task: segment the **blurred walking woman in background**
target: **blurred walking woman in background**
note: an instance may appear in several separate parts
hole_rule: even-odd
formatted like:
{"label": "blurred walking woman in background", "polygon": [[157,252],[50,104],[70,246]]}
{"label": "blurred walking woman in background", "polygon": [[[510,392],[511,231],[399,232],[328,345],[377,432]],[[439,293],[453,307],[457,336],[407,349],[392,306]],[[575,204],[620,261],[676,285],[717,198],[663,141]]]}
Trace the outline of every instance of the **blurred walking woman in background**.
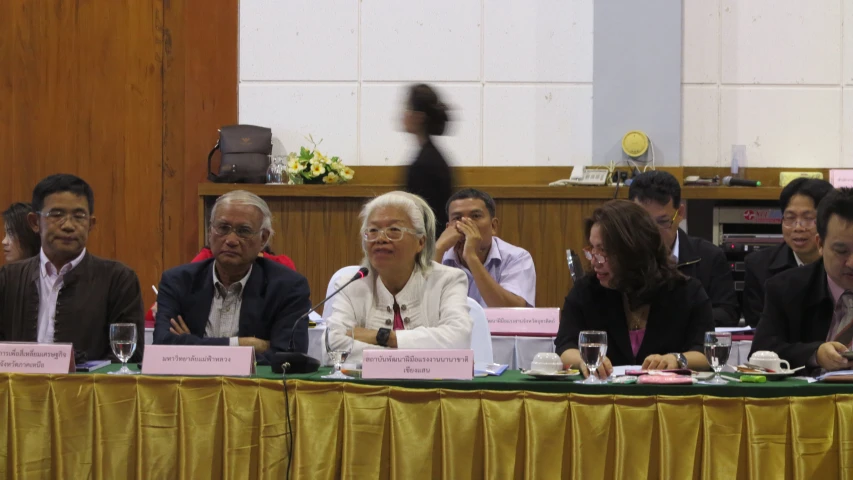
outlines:
{"label": "blurred walking woman in background", "polygon": [[443,134],[448,120],[447,106],[442,103],[437,94],[431,87],[425,84],[411,86],[403,119],[405,131],[416,137],[421,149],[406,173],[406,191],[413,193],[425,199],[436,217],[437,232],[442,232],[448,221],[445,206],[452,193],[453,183],[451,170],[443,155],[432,142],[431,137]]}

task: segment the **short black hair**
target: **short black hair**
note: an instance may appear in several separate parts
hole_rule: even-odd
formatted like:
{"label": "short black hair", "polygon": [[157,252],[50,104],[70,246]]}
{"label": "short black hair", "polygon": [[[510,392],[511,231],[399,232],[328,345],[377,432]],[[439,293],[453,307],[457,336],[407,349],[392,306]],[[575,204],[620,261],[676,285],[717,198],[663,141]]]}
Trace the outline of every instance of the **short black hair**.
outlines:
{"label": "short black hair", "polygon": [[90,186],[83,179],[71,174],[55,174],[47,177],[40,181],[33,190],[32,201],[32,207],[37,213],[43,210],[45,198],[52,194],[65,192],[69,192],[86,198],[88,203],[89,215],[94,214],[94,195]]}
{"label": "short black hair", "polygon": [[636,199],[642,202],[653,201],[662,205],[666,205],[671,199],[674,208],[679,208],[681,200],[681,187],[677,179],[671,174],[664,171],[655,170],[642,173],[633,178],[629,190],[629,200],[633,201]]}
{"label": "short black hair", "polygon": [[787,208],[794,195],[801,195],[806,196],[812,199],[815,208],[816,210],[821,201],[829,192],[833,190],[833,186],[828,182],[821,179],[797,178],[786,185],[782,191],[779,199],[781,211],[784,212]]}
{"label": "short black hair", "polygon": [[488,193],[472,188],[467,188],[456,192],[447,201],[445,209],[446,214],[449,216],[449,206],[454,201],[466,199],[478,199],[483,201],[492,219],[496,216],[496,206],[493,198]]}
{"label": "short black hair", "polygon": [[28,214],[34,211],[29,203],[16,202],[10,205],[10,207],[2,213],[5,229],[8,234],[16,239],[26,258],[33,257],[39,253],[41,246],[40,236],[30,227],[27,218]]}
{"label": "short black hair", "polygon": [[853,188],[841,188],[834,189],[827,194],[819,204],[817,218],[817,230],[819,235],[822,240],[826,240],[828,222],[833,215],[837,215],[848,222],[853,222]]}

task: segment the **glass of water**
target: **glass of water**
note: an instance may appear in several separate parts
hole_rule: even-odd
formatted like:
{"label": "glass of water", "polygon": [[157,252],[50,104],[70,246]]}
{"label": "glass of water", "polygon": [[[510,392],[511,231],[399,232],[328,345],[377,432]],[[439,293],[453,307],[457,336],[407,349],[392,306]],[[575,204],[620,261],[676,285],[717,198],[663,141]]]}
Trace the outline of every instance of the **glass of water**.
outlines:
{"label": "glass of water", "polygon": [[110,325],[109,332],[110,342],[113,353],[122,363],[121,370],[109,373],[118,375],[131,374],[136,374],[137,372],[132,371],[127,367],[127,363],[135,351],[137,343],[137,328],[136,324],[130,323],[116,323]]}
{"label": "glass of water", "polygon": [[728,382],[718,376],[727,362],[730,354],[732,344],[731,337],[731,333],[710,331],[705,333],[704,344],[704,350],[705,356],[715,374],[713,378],[705,383],[714,384],[726,384]]}
{"label": "glass of water", "polygon": [[346,379],[350,378],[341,372],[342,365],[346,360],[351,352],[353,344],[352,330],[342,326],[335,326],[327,324],[324,335],[327,354],[330,362],[334,368],[332,374],[323,378],[333,378]]}
{"label": "glass of water", "polygon": [[589,371],[589,376],[584,380],[576,383],[593,384],[604,383],[604,381],[599,379],[595,376],[595,372],[600,365],[607,352],[607,333],[603,331],[581,331],[579,335],[579,347],[582,360]]}

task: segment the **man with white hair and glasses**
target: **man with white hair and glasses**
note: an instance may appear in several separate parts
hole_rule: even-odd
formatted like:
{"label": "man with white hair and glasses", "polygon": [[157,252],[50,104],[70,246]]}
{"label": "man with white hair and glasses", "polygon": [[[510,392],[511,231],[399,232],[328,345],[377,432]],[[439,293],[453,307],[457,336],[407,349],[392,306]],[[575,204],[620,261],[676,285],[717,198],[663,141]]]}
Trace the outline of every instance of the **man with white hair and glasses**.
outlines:
{"label": "man with white hair and glasses", "polygon": [[287,350],[293,336],[295,351],[307,353],[307,322],[301,322],[294,331],[295,320],[310,309],[309,287],[306,279],[295,271],[258,255],[268,243],[273,233],[269,207],[259,196],[237,189],[218,198],[211,211],[209,237],[213,259],[184,265],[165,271],[160,282],[154,336],[154,344],[241,346],[254,346],[259,364],[268,364],[274,352]]}

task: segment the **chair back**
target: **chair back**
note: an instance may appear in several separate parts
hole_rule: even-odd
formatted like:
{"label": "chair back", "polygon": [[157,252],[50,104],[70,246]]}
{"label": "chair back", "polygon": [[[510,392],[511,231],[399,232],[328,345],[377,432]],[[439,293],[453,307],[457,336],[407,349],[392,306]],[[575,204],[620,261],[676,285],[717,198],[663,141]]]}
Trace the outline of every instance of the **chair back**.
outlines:
{"label": "chair back", "polygon": [[473,323],[471,338],[471,348],[474,352],[474,360],[475,364],[488,364],[493,363],[493,354],[491,336],[484,309],[479,303],[468,296],[469,313]]}
{"label": "chair back", "polygon": [[[351,277],[355,275],[361,267],[357,265],[352,266],[347,266],[340,269],[334,273],[327,287],[326,298],[335,291],[335,287],[340,277]],[[332,305],[335,300],[334,297],[324,304],[323,309],[322,318],[325,322],[332,313]]]}

